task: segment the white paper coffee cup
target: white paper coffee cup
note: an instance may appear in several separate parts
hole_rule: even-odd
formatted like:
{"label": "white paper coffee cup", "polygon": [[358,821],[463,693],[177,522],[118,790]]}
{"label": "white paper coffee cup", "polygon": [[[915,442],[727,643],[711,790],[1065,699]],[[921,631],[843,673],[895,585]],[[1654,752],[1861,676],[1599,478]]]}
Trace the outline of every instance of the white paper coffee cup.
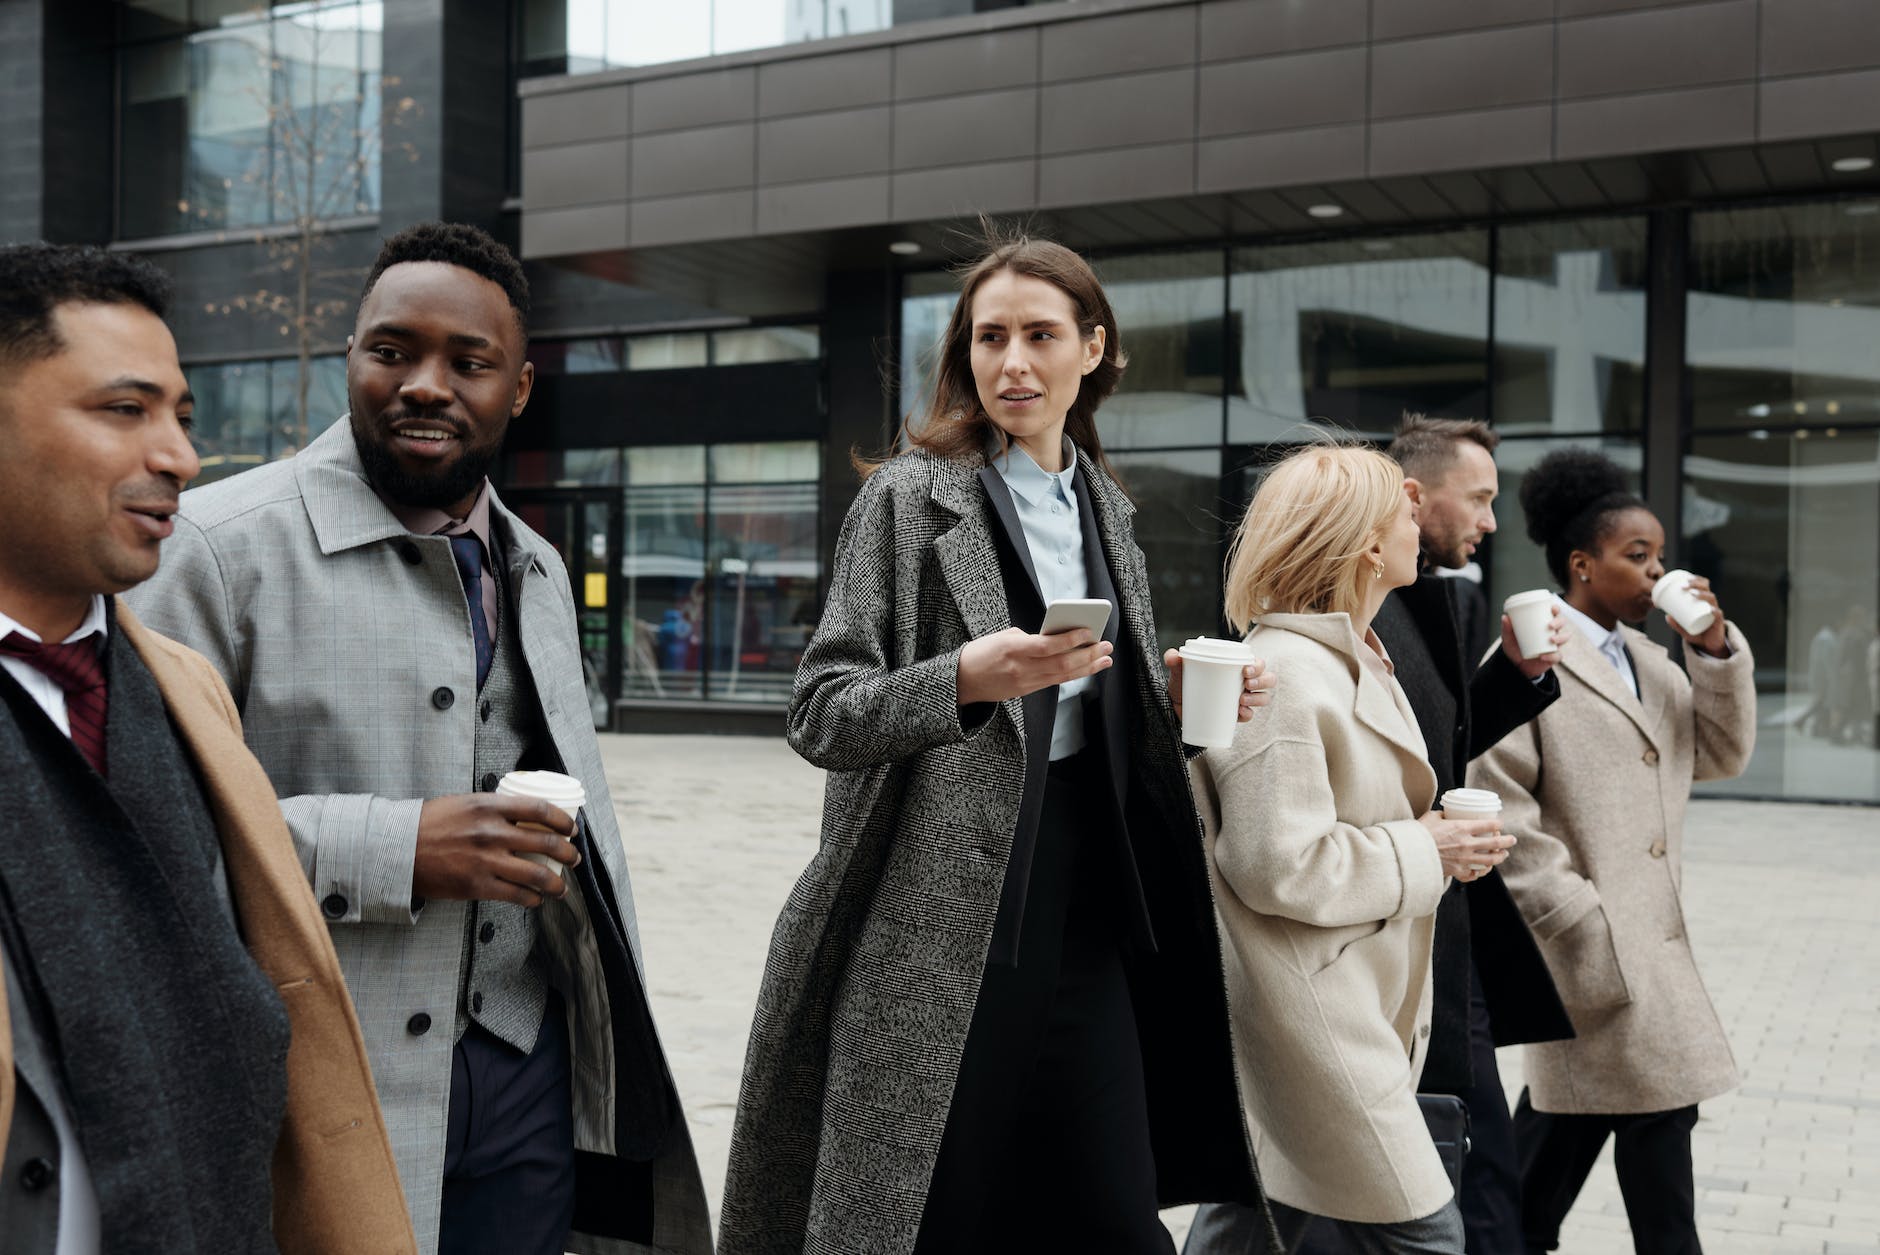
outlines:
{"label": "white paper coffee cup", "polygon": [[1185,743],[1203,747],[1225,747],[1232,743],[1238,719],[1240,696],[1244,688],[1244,668],[1254,660],[1254,653],[1246,642],[1200,637],[1188,640],[1178,652],[1183,661],[1182,690],[1182,737]]}
{"label": "white paper coffee cup", "polygon": [[[1494,791],[1458,787],[1446,791],[1441,798],[1440,805],[1444,818],[1452,820],[1472,820],[1499,819],[1502,808],[1500,797]],[[1479,873],[1487,871],[1487,867],[1471,865],[1470,871]]]}
{"label": "white paper coffee cup", "polygon": [[1553,611],[1553,594],[1543,588],[1513,594],[1504,601],[1503,610],[1511,620],[1518,651],[1525,660],[1556,651],[1549,632]]}
{"label": "white paper coffee cup", "polygon": [[[558,772],[523,770],[508,772],[497,785],[495,792],[499,795],[536,799],[548,802],[567,813],[573,821],[586,800],[584,787],[578,779]],[[537,862],[561,876],[565,865],[542,854],[523,852],[521,856]],[[522,822],[516,826],[541,831],[554,831],[537,824]]]}
{"label": "white paper coffee cup", "polygon": [[1690,570],[1676,569],[1666,573],[1653,586],[1651,597],[1653,604],[1691,635],[1700,635],[1710,627],[1715,619],[1715,612],[1711,605],[1694,594],[1689,587],[1694,577]]}
{"label": "white paper coffee cup", "polygon": [[1498,819],[1503,806],[1497,793],[1487,790],[1459,787],[1450,789],[1443,794],[1440,805],[1444,817],[1453,820],[1467,820]]}

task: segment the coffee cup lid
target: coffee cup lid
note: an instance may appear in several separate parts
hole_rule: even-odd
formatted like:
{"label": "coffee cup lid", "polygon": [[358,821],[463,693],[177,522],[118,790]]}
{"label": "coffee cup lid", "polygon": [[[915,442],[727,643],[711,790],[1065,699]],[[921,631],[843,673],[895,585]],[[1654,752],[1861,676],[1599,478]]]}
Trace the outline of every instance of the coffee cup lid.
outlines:
{"label": "coffee cup lid", "polygon": [[1535,589],[1512,594],[1504,600],[1503,606],[1504,610],[1511,610],[1517,607],[1545,600],[1551,601],[1553,593],[1544,589]]}
{"label": "coffee cup lid", "polygon": [[497,785],[497,792],[507,795],[545,800],[568,810],[578,809],[586,804],[585,788],[579,779],[557,772],[533,770],[510,771]]}
{"label": "coffee cup lid", "polygon": [[1196,661],[1246,664],[1253,659],[1252,647],[1244,641],[1202,637],[1195,637],[1185,642],[1179,652],[1183,658]]}
{"label": "coffee cup lid", "polygon": [[1502,804],[1498,794],[1489,790],[1459,787],[1450,789],[1443,794],[1441,801],[1442,806],[1445,810],[1451,806],[1476,810],[1500,809]]}
{"label": "coffee cup lid", "polygon": [[1690,571],[1682,569],[1675,569],[1665,573],[1654,585],[1651,594],[1654,600],[1662,596],[1668,591],[1685,589],[1694,577]]}

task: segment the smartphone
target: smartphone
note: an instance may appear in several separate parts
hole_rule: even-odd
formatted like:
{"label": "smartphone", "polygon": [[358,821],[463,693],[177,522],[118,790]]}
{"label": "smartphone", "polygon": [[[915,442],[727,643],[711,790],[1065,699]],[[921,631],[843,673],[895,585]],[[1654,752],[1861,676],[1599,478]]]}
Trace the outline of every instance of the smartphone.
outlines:
{"label": "smartphone", "polygon": [[1094,640],[1101,640],[1112,611],[1112,604],[1106,599],[1058,599],[1050,602],[1039,631],[1043,635],[1051,635],[1082,628],[1089,630]]}

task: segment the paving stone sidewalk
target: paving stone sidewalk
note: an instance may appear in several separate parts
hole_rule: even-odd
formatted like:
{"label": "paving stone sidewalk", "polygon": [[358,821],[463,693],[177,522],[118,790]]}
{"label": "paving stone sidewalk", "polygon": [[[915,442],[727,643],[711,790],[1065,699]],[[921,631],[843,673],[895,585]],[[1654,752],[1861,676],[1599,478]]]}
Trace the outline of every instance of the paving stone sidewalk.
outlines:
{"label": "paving stone sidewalk", "polygon": [[[1700,1227],[1707,1255],[1826,1255],[1880,1251],[1880,810],[1707,800],[1691,807],[1684,884],[1691,936],[1744,1075],[1740,1090],[1704,1106],[1694,1141]],[[602,748],[628,852],[654,1006],[687,1110],[715,1213],[722,1186],[744,1046],[772,923],[817,840],[823,777],[773,738],[602,736]],[[1561,1249],[1574,1255],[1626,1255],[1632,1247],[1607,1150],[1570,1218]],[[1519,1090],[1520,1051],[1507,1050],[1500,1061],[1512,1095]],[[1178,1236],[1187,1229],[1187,1208],[1164,1214]]]}

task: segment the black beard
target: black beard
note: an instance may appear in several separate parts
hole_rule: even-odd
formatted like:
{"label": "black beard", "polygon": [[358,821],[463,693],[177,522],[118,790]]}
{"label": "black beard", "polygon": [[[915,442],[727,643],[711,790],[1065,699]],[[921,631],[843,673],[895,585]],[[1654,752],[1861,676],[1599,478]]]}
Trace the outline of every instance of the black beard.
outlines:
{"label": "black beard", "polygon": [[370,421],[355,418],[353,424],[355,442],[369,483],[382,495],[404,506],[447,510],[475,492],[501,452],[501,436],[483,446],[463,442],[462,454],[455,460],[431,474],[414,474],[402,467],[385,445],[371,438],[371,434],[360,429]]}

